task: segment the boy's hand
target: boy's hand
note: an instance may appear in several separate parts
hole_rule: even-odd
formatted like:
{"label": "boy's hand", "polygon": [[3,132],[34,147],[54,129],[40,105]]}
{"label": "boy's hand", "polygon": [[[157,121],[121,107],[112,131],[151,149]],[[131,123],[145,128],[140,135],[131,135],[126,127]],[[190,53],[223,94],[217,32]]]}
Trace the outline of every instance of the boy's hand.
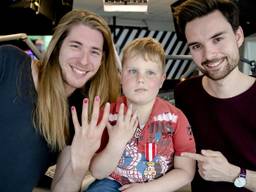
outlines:
{"label": "boy's hand", "polygon": [[132,137],[138,125],[137,113],[132,114],[132,107],[131,105],[129,106],[127,111],[125,115],[124,108],[124,104],[122,103],[119,110],[118,117],[116,124],[117,125],[112,126],[109,122],[107,125],[107,127],[109,135],[109,141],[115,143],[116,146],[118,141],[121,145],[125,145]]}

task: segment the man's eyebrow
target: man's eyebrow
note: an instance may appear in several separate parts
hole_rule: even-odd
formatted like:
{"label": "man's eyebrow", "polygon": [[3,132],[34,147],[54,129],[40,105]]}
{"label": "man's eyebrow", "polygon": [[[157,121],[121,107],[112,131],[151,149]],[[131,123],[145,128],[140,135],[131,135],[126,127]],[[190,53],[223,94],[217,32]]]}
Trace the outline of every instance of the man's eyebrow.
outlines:
{"label": "man's eyebrow", "polygon": [[81,45],[82,45],[82,43],[78,41],[74,40],[71,40],[70,43],[75,43]]}
{"label": "man's eyebrow", "polygon": [[[91,48],[94,50],[103,51],[102,48],[94,46]],[[75,43],[81,45],[82,45],[82,43],[78,41],[74,40],[71,40],[70,43]]]}
{"label": "man's eyebrow", "polygon": [[191,42],[187,44],[188,46],[188,47],[198,44],[198,42]]}
{"label": "man's eyebrow", "polygon": [[93,46],[92,49],[95,50],[103,52],[101,51],[103,51],[102,48],[97,47]]}
{"label": "man's eyebrow", "polygon": [[[210,37],[210,39],[213,39],[224,34],[226,32],[219,32]],[[191,42],[187,44],[188,46],[188,47],[198,44],[198,42]]]}
{"label": "man's eyebrow", "polygon": [[219,32],[215,34],[210,38],[213,39],[224,34],[226,32]]}

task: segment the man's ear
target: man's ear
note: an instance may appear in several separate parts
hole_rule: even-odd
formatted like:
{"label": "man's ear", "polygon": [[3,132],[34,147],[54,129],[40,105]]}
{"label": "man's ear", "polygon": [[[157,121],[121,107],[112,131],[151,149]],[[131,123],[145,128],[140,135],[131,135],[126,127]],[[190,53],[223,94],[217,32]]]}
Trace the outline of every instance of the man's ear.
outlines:
{"label": "man's ear", "polygon": [[243,30],[240,25],[237,30],[235,32],[235,36],[238,47],[239,47],[243,44],[244,40],[244,35]]}

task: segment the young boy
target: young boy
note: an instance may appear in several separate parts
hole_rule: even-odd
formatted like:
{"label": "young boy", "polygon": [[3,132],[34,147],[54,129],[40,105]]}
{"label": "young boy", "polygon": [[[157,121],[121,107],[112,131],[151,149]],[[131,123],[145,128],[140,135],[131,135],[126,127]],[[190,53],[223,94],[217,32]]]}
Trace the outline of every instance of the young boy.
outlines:
{"label": "young boy", "polygon": [[192,180],[195,170],[195,163],[193,160],[179,156],[183,152],[195,152],[195,145],[194,140],[189,123],[183,113],[173,105],[157,96],[158,93],[165,79],[165,54],[161,44],[151,38],[140,38],[131,42],[125,47],[123,52],[121,80],[123,93],[125,95],[118,98],[117,102],[111,105],[111,113],[109,117],[108,134],[109,138],[108,143],[105,148],[94,157],[91,163],[90,169],[93,176],[98,179],[87,190],[88,192],[105,191],[103,192],[122,191],[130,192],[157,191],[174,191],[187,184]]}

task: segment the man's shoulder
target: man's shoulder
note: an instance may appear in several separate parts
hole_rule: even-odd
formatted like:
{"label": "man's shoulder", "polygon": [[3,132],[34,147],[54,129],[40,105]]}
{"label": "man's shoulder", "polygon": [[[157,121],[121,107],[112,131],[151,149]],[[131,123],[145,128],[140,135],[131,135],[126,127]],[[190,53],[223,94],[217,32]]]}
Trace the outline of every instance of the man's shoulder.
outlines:
{"label": "man's shoulder", "polygon": [[194,76],[196,77],[192,77],[184,80],[179,83],[175,89],[175,91],[178,91],[190,89],[194,89],[199,86],[201,86],[202,80],[202,76]]}
{"label": "man's shoulder", "polygon": [[187,78],[179,83],[178,86],[186,84],[188,85],[197,83],[201,82],[202,78],[202,76],[192,76],[194,77]]}
{"label": "man's shoulder", "polygon": [[9,44],[4,44],[0,45],[0,51],[6,53],[6,54],[9,53],[16,53],[14,52],[19,53],[23,52],[21,49],[13,45]]}
{"label": "man's shoulder", "polygon": [[0,45],[0,53],[1,63],[6,62],[11,62],[16,63],[22,61],[20,60],[25,60],[27,58],[31,58],[23,50],[13,45],[9,44],[3,44],[5,45]]}

